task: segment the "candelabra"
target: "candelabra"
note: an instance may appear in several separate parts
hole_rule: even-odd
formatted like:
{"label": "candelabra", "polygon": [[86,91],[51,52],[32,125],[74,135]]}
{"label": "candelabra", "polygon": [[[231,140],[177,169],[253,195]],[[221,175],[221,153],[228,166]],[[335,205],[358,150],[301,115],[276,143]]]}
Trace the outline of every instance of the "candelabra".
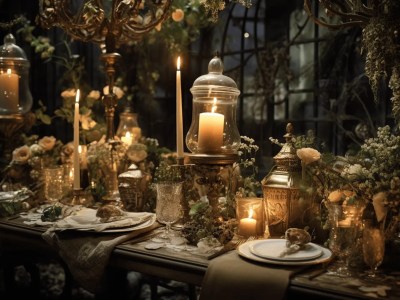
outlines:
{"label": "candelabra", "polygon": [[[114,0],[110,1],[94,0],[73,1],[67,0],[40,0],[38,21],[41,26],[47,29],[54,26],[59,27],[74,39],[86,42],[92,42],[102,44],[106,50],[101,57],[105,67],[109,93],[103,96],[103,102],[105,107],[106,127],[106,137],[110,145],[115,145],[114,134],[114,115],[117,104],[117,97],[114,91],[114,86],[116,70],[116,66],[122,56],[116,51],[119,46],[133,40],[138,40],[167,18],[172,0]],[[119,200],[117,172],[112,172],[110,180],[112,183],[103,200]],[[111,149],[110,154],[112,162],[114,156]]]}
{"label": "candelabra", "polygon": [[107,139],[110,140],[114,139],[114,114],[117,103],[117,96],[113,93],[116,69],[116,65],[120,59],[121,55],[115,51],[119,46],[133,40],[138,40],[155,27],[166,19],[172,0],[114,0],[110,1],[94,0],[75,1],[65,0],[40,0],[38,21],[41,26],[48,29],[54,26],[59,27],[74,39],[86,42],[93,42],[105,45],[106,53],[102,54],[101,58],[104,63],[108,81],[109,93],[102,98],[104,102],[107,128]]}

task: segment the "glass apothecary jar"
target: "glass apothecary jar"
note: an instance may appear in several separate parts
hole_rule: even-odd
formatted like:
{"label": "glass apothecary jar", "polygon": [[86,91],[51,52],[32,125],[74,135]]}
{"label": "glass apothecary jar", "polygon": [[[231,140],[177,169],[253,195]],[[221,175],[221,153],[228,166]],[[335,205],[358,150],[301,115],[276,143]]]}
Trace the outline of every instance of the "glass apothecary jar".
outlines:
{"label": "glass apothecary jar", "polygon": [[218,57],[214,57],[210,62],[208,66],[208,74],[203,75],[196,79],[190,90],[193,96],[192,122],[189,130],[186,136],[186,144],[189,150],[195,154],[208,154],[212,155],[225,154],[236,154],[240,144],[240,136],[236,122],[237,100],[240,93],[234,80],[229,77],[222,74],[223,70],[223,61]]}
{"label": "glass apothecary jar", "polygon": [[32,104],[32,96],[29,87],[29,72],[30,64],[26,57],[25,52],[20,47],[15,44],[15,37],[11,34],[7,34],[4,39],[4,44],[0,46],[0,114],[4,115],[17,114],[24,114],[30,111]]}

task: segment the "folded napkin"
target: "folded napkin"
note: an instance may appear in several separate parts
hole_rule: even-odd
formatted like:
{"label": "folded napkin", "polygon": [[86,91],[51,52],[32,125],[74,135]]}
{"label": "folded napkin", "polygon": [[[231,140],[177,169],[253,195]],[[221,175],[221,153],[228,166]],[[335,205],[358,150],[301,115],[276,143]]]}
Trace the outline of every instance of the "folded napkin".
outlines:
{"label": "folded napkin", "polygon": [[52,227],[42,234],[43,239],[55,248],[68,267],[74,279],[84,288],[91,292],[96,293],[102,292],[102,282],[104,279],[104,272],[110,256],[115,246],[125,242],[139,235],[152,230],[158,226],[157,221],[148,226],[122,234],[106,233],[105,234],[90,232],[79,232],[70,230],[58,232]]}
{"label": "folded napkin", "polygon": [[277,300],[284,299],[289,284],[290,276],[305,268],[297,266],[275,266],[264,264],[253,263],[239,256],[236,251],[228,253],[211,260],[207,269],[203,282],[199,300],[210,300],[219,299],[240,300],[244,299],[248,300],[271,299]]}

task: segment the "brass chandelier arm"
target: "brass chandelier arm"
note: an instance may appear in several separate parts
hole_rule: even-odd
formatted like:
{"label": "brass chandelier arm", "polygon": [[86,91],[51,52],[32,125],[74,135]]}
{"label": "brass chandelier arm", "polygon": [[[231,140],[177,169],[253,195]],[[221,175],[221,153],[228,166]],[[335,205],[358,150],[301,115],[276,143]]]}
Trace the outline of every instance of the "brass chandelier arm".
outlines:
{"label": "brass chandelier arm", "polygon": [[85,0],[81,7],[74,12],[71,1],[65,0],[40,0],[39,23],[46,28],[57,26],[61,28],[74,39],[81,40],[86,42],[107,43],[107,40],[113,40],[110,52],[115,51],[115,46],[125,43],[132,39],[137,40],[154,28],[168,17],[172,0],[157,1],[151,0],[113,0],[110,9],[109,13],[104,6],[102,0]]}
{"label": "brass chandelier arm", "polygon": [[358,26],[362,26],[367,25],[371,18],[377,15],[379,11],[382,7],[382,3],[374,0],[370,1],[369,0],[366,6],[362,1],[358,0],[352,0],[354,1],[347,0],[343,1],[337,0],[319,0],[320,4],[325,10],[327,15],[337,16],[340,20],[341,23],[330,23],[325,20],[321,17],[317,17],[312,11],[312,0],[304,0],[304,8],[306,12],[313,20],[316,24],[332,29],[338,29],[346,27]]}

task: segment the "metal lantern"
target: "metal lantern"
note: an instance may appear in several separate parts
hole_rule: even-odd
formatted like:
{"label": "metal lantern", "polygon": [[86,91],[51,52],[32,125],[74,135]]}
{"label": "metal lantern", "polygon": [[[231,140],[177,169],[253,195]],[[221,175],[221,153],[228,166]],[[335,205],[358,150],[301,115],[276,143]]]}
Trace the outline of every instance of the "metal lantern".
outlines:
{"label": "metal lantern", "polygon": [[144,204],[144,199],[143,194],[146,187],[146,177],[142,173],[140,169],[133,163],[128,169],[128,171],[120,174],[118,177],[119,184],[118,187],[120,196],[125,210],[130,211],[137,212],[142,211]]}
{"label": "metal lantern", "polygon": [[303,227],[302,221],[305,210],[305,201],[301,196],[300,188],[302,179],[301,174],[301,161],[298,157],[292,143],[292,138],[293,126],[289,123],[286,128],[287,132],[284,136],[286,141],[279,152],[274,158],[275,165],[267,176],[262,181],[263,196],[266,204],[269,232],[271,236],[282,236],[289,227]]}
{"label": "metal lantern", "polygon": [[240,144],[240,136],[236,122],[236,117],[237,99],[240,93],[234,80],[222,74],[223,70],[223,63],[221,59],[216,56],[209,62],[208,69],[209,73],[196,79],[190,91],[193,95],[193,101],[192,122],[186,137],[186,144],[188,148],[193,154],[206,155],[236,155]]}
{"label": "metal lantern", "polygon": [[0,46],[0,115],[23,114],[29,112],[32,106],[32,96],[29,87],[29,72],[30,64],[24,51],[20,47],[15,44],[15,37],[11,34],[7,34],[4,39],[4,44]]}

